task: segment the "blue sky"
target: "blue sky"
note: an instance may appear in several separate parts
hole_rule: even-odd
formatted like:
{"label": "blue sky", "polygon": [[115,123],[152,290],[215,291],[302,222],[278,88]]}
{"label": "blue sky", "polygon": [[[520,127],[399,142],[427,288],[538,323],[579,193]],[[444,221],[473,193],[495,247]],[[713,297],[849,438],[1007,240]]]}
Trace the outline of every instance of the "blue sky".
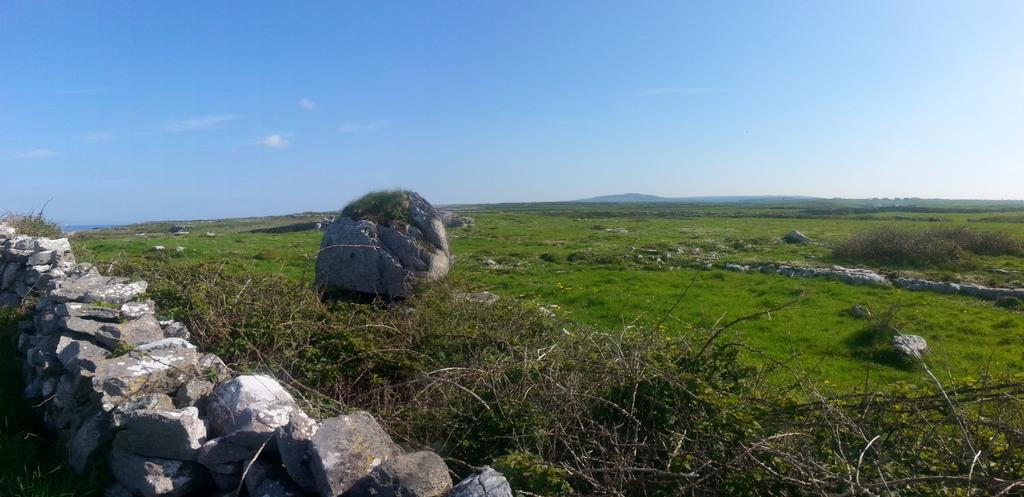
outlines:
{"label": "blue sky", "polygon": [[219,217],[336,209],[366,190],[401,186],[418,190],[435,203],[562,200],[629,191],[663,195],[770,194],[870,197],[1024,198],[1024,1],[789,1],[737,2],[555,1],[264,2],[4,1],[0,7],[0,210],[26,211],[52,199],[47,213],[67,223],[116,223],[154,219]]}

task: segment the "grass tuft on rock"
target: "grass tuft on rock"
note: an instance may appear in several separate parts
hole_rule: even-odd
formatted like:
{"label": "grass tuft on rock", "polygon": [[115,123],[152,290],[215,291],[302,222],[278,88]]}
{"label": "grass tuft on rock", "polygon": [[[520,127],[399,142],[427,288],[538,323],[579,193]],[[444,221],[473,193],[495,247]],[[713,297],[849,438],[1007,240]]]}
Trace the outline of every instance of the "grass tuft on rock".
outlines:
{"label": "grass tuft on rock", "polygon": [[395,221],[410,223],[409,208],[409,190],[390,190],[370,192],[348,204],[342,211],[343,216],[356,220],[369,220],[381,224],[389,224]]}
{"label": "grass tuft on rock", "polygon": [[47,218],[42,209],[37,212],[31,212],[21,215],[9,214],[4,214],[0,213],[0,223],[10,226],[16,229],[18,234],[51,238],[59,238],[64,236],[64,231],[60,225],[54,221]]}

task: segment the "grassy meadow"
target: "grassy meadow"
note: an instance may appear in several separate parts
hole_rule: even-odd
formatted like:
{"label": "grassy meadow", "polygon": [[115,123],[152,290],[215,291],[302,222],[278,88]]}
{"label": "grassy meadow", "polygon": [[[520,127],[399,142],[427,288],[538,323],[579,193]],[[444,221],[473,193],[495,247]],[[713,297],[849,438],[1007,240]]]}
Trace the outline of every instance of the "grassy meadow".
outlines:
{"label": "grassy meadow", "polygon": [[[563,319],[621,331],[640,324],[660,326],[667,333],[681,333],[798,301],[786,310],[730,329],[727,338],[745,349],[743,358],[755,364],[778,363],[775,378],[782,383],[802,374],[833,391],[882,387],[896,381],[925,382],[923,372],[893,359],[886,346],[871,341],[872,323],[849,315],[854,304],[866,307],[875,315],[884,315],[903,333],[921,335],[929,341],[931,367],[945,377],[1006,377],[1024,372],[1024,314],[968,297],[880,288],[857,287],[826,279],[790,279],[773,274],[728,272],[720,267],[726,263],[783,263],[799,265],[827,265],[848,262],[831,260],[831,246],[854,235],[887,225],[910,229],[960,226],[1024,236],[1024,227],[1011,212],[933,212],[872,213],[753,207],[717,206],[687,208],[645,205],[528,205],[473,208],[477,226],[450,230],[451,243],[456,259],[452,277],[466,286],[549,306]],[[278,273],[295,282],[310,283],[321,233],[310,231],[275,234],[255,233],[251,230],[295,221],[292,217],[238,222],[224,221],[198,224],[189,235],[169,235],[162,224],[83,234],[74,239],[79,259],[114,266],[140,261],[162,265],[216,263],[224,270],[244,274]],[[1024,258],[1011,256],[979,256],[966,267],[875,267],[887,273],[1004,286],[1024,286]],[[805,245],[781,243],[782,235],[797,229],[814,241]]]}

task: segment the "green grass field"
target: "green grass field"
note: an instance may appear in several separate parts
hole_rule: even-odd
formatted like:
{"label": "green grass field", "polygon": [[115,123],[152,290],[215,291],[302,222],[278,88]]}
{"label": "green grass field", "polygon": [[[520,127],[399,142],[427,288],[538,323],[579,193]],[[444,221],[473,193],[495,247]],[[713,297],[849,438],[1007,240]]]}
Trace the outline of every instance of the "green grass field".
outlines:
{"label": "green grass field", "polygon": [[[852,286],[824,279],[789,279],[774,274],[740,273],[698,267],[705,263],[783,263],[807,265],[831,265],[829,245],[854,234],[889,224],[913,228],[963,225],[1024,235],[1024,222],[972,222],[978,218],[1014,219],[1012,213],[976,212],[839,214],[808,217],[804,210],[723,207],[599,206],[557,204],[553,206],[483,207],[473,213],[478,226],[450,231],[456,262],[452,276],[473,287],[555,306],[560,317],[617,331],[639,323],[660,323],[667,334],[770,309],[797,298],[799,302],[784,311],[731,329],[729,339],[749,350],[743,357],[754,363],[784,362],[778,381],[788,381],[787,375],[806,375],[837,391],[882,387],[894,381],[924,382],[922,372],[895,361],[868,340],[870,323],[850,316],[847,311],[857,303],[877,314],[891,313],[900,331],[925,337],[933,351],[928,362],[945,377],[1008,376],[1024,372],[1024,315],[967,297]],[[278,272],[295,281],[310,282],[321,233],[309,231],[279,234],[250,233],[253,228],[292,222],[285,218],[215,222],[188,235],[138,234],[164,225],[139,226],[113,233],[95,232],[75,239],[79,259],[108,265],[141,260],[166,262],[168,269],[183,263],[223,262],[223,270],[247,274]],[[996,285],[1021,285],[1024,258],[980,256],[970,269],[928,268],[877,268],[901,274]],[[812,245],[781,244],[780,237],[795,228],[813,239]],[[152,250],[155,244],[167,247],[162,253]]]}

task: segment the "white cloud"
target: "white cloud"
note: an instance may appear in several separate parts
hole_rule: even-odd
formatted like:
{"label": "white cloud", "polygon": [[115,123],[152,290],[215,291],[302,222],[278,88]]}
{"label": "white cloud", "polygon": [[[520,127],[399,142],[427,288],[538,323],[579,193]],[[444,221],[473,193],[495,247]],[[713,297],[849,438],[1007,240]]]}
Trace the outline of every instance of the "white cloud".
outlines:
{"label": "white cloud", "polygon": [[346,124],[339,127],[339,132],[344,133],[353,133],[376,130],[386,127],[390,125],[390,121],[377,121],[375,122],[360,124]]}
{"label": "white cloud", "polygon": [[24,152],[15,156],[15,158],[22,159],[41,159],[54,157],[60,154],[54,150],[43,148],[39,148]]}
{"label": "white cloud", "polygon": [[284,137],[278,134],[274,134],[268,136],[261,139],[261,144],[268,148],[285,148],[289,146],[290,142]]}
{"label": "white cloud", "polygon": [[240,119],[241,116],[233,114],[221,114],[217,115],[210,115],[169,123],[164,128],[166,131],[175,132],[196,131],[216,128],[223,124]]}
{"label": "white cloud", "polygon": [[316,103],[311,100],[306,98],[303,98],[299,100],[298,104],[301,109],[309,111],[315,110],[317,107]]}
{"label": "white cloud", "polygon": [[82,138],[84,141],[94,143],[107,142],[112,141],[116,139],[116,133],[113,131],[106,130],[104,131],[94,131],[87,134]]}

